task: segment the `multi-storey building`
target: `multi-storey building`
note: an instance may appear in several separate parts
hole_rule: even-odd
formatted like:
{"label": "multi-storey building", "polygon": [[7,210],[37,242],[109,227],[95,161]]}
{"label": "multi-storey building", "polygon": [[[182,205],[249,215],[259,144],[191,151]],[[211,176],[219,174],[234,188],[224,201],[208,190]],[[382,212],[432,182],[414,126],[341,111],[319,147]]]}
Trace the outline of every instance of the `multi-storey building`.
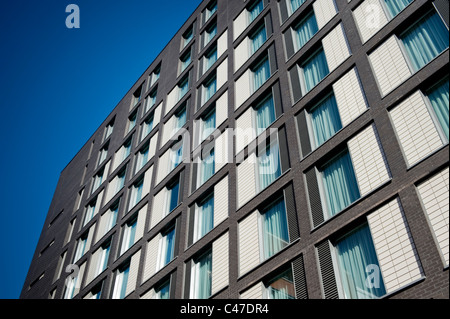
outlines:
{"label": "multi-storey building", "polygon": [[449,297],[449,83],[447,71],[449,60],[449,1],[396,0],[205,0],[62,172],[23,290],[20,298],[440,298]]}

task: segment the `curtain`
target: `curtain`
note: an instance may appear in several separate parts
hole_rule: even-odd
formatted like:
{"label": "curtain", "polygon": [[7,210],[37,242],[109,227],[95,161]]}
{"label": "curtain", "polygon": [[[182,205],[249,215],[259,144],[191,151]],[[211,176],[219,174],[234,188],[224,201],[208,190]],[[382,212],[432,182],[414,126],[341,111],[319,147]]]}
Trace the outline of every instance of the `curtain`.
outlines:
{"label": "curtain", "polygon": [[313,109],[311,112],[311,118],[314,134],[315,146],[318,147],[326,141],[342,128],[342,125],[338,109],[336,100],[333,94],[327,98]]}
{"label": "curtain", "polygon": [[106,269],[108,261],[110,249],[110,246],[106,246],[108,247],[104,247],[100,248],[102,249],[101,255],[98,262],[96,269],[95,275],[97,276]]}
{"label": "curtain", "polygon": [[114,208],[111,208],[108,213],[108,221],[106,225],[105,232],[105,233],[112,229],[113,227],[116,223],[118,212],[118,206]]}
{"label": "curtain", "polygon": [[87,239],[81,239],[81,237],[78,241],[78,242],[75,255],[74,258],[74,262],[78,261],[84,254],[85,247]]}
{"label": "curtain", "polygon": [[205,66],[204,73],[208,70],[209,70],[212,65],[217,61],[217,49],[215,49],[210,55],[206,56],[206,61]]}
{"label": "curtain", "polygon": [[124,271],[120,273],[119,286],[120,284],[120,294],[119,298],[122,299],[124,299],[126,295],[126,291],[128,279],[129,271],[129,267],[127,267]]}
{"label": "curtain", "polygon": [[178,101],[181,100],[182,97],[188,92],[189,88],[189,84],[188,80],[186,80],[180,85],[179,89],[180,87],[180,93]]}
{"label": "curtain", "polygon": [[305,85],[306,92],[308,92],[316,85],[327,75],[328,75],[329,71],[324,51],[320,50],[313,58],[302,67],[304,75]]}
{"label": "curtain", "polygon": [[297,10],[306,0],[290,0],[290,1],[292,12],[291,14]]}
{"label": "curtain", "polygon": [[204,46],[210,42],[215,36],[217,33],[217,25],[214,25],[212,28],[206,31],[206,37]]}
{"label": "curtain", "polygon": [[170,281],[166,283],[159,289],[158,294],[159,299],[169,299],[170,297]]}
{"label": "curtain", "polygon": [[176,129],[174,130],[178,131],[186,122],[186,109],[184,108],[180,113],[175,116],[177,117],[176,124]]}
{"label": "curtain", "polygon": [[266,31],[265,26],[263,26],[252,36],[251,41],[251,55],[253,55],[264,43],[267,39]]}
{"label": "curtain", "polygon": [[[183,153],[183,146],[181,141],[180,144],[181,145],[175,145],[174,149],[170,150],[172,151],[172,158],[171,156],[172,165],[171,170],[175,169],[182,161]],[[176,148],[177,147],[179,148]]]}
{"label": "curtain", "polygon": [[254,92],[262,86],[267,80],[270,76],[270,69],[269,60],[266,58],[262,63],[258,65],[258,66],[253,72],[254,79],[254,83],[253,92]]}
{"label": "curtain", "polygon": [[166,234],[165,239],[166,243],[165,248],[165,259],[163,262],[163,266],[167,265],[173,258],[174,256],[174,247],[175,233],[175,229],[172,229],[171,231]]}
{"label": "curtain", "polygon": [[152,130],[153,128],[153,116],[152,118],[145,122],[145,133],[144,131],[143,137],[147,136]]}
{"label": "curtain", "polygon": [[[372,299],[380,297],[386,293],[381,273],[379,270],[379,265],[376,253],[372,239],[369,227],[365,225],[347,236],[336,245],[337,251],[340,277],[346,299]],[[377,280],[369,280],[371,275]],[[375,267],[366,268],[370,265],[375,265]],[[375,273],[369,269],[375,269]]]}
{"label": "curtain", "polygon": [[207,157],[203,159],[202,164],[202,168],[200,185],[201,185],[207,181],[210,177],[214,175],[215,171],[214,148]]}
{"label": "curtain", "polygon": [[217,88],[217,82],[215,78],[210,82],[208,83],[203,87],[204,91],[204,97],[203,104],[207,102],[216,92]]}
{"label": "curtain", "polygon": [[170,192],[169,213],[173,211],[178,205],[178,198],[179,186],[178,182],[168,191]]}
{"label": "curtain", "polygon": [[447,80],[431,90],[428,95],[430,101],[433,109],[440,124],[448,140],[449,138],[449,81]]}
{"label": "curtain", "polygon": [[404,34],[401,38],[415,71],[419,70],[433,59],[449,46],[449,32],[437,12],[433,12],[435,13],[428,15],[418,24]]}
{"label": "curtain", "polygon": [[333,216],[342,210],[360,197],[360,195],[350,156],[347,150],[346,152],[341,155],[325,167],[322,172],[324,186],[330,215]]}
{"label": "curtain", "polygon": [[249,24],[254,21],[263,10],[264,9],[264,5],[263,0],[261,0],[257,3],[250,9],[249,14]]}
{"label": "curtain", "polygon": [[214,217],[214,197],[212,196],[206,201],[205,201],[201,207],[199,207],[198,223],[197,225],[198,229],[197,231],[195,240],[199,240],[201,238],[206,234],[212,229],[213,229]]}
{"label": "curtain", "polygon": [[394,17],[399,13],[409,4],[414,0],[385,0],[386,6],[392,18]]}
{"label": "curtain", "polygon": [[196,264],[197,270],[197,281],[196,283],[197,293],[195,297],[198,299],[206,299],[210,297],[212,288],[211,274],[212,272],[212,256],[210,252],[198,260]]}
{"label": "curtain", "polygon": [[300,50],[314,35],[318,30],[318,27],[314,12],[311,12],[305,19],[301,21],[301,23],[297,26],[295,30],[297,35],[296,40],[296,51]]}
{"label": "curtain", "polygon": [[214,110],[213,112],[208,115],[203,121],[203,125],[202,140],[206,139],[209,136],[213,133],[216,127],[216,114]]}
{"label": "curtain", "polygon": [[279,154],[279,148],[278,143],[274,143],[267,148],[264,154],[259,157],[259,179],[260,187],[259,191],[263,190],[281,175],[280,159]]}
{"label": "curtain", "polygon": [[278,200],[269,210],[264,213],[263,218],[264,221],[263,232],[264,258],[266,259],[272,256],[288,245],[289,241],[287,219],[284,200]]}
{"label": "curtain", "polygon": [[257,134],[259,135],[265,130],[274,122],[276,118],[274,104],[272,96],[271,96],[267,99],[257,108],[256,112],[257,130]]}

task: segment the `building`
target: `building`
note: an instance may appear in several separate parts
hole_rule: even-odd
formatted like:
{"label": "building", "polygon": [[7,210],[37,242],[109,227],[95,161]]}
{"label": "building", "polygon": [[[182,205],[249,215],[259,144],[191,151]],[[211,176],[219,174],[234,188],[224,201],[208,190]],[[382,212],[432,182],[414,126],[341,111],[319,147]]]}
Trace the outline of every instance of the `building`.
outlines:
{"label": "building", "polygon": [[20,298],[201,298],[449,298],[449,83],[447,70],[449,62],[448,1],[400,0],[205,0],[62,172]]}

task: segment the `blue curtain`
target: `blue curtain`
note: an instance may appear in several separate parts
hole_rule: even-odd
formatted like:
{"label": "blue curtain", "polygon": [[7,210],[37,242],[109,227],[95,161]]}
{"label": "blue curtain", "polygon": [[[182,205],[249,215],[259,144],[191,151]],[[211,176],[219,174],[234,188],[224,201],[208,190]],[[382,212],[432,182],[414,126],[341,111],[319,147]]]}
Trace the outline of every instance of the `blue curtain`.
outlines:
{"label": "blue curtain", "polygon": [[206,139],[209,136],[213,133],[216,127],[216,115],[215,111],[213,112],[211,112],[203,121],[203,125],[202,140]]}
{"label": "blue curtain", "polygon": [[311,118],[314,134],[315,146],[318,147],[326,141],[342,128],[342,124],[339,113],[336,100],[333,94],[327,98],[313,109],[311,112]]}
{"label": "blue curtain", "polygon": [[264,5],[263,0],[259,0],[254,6],[250,8],[249,15],[249,24],[254,21],[263,10],[264,9]]}
{"label": "blue curtain", "polygon": [[206,55],[206,60],[204,72],[206,72],[217,60],[217,49],[213,50],[207,57]]}
{"label": "blue curtain", "polygon": [[205,103],[216,93],[217,87],[217,83],[216,78],[214,78],[204,86],[204,90],[205,90],[204,94],[204,98],[203,103]]}
{"label": "blue curtain", "polygon": [[314,12],[312,12],[303,20],[302,20],[295,30],[297,35],[296,40],[296,51],[300,50],[318,31],[318,27]]}
{"label": "blue curtain", "polygon": [[120,295],[120,299],[121,299],[125,298],[126,294],[127,283],[128,281],[129,271],[129,267],[128,267],[123,271],[122,275],[121,286]]}
{"label": "blue curtain", "polygon": [[269,146],[263,154],[258,158],[259,164],[259,183],[260,187],[259,191],[263,190],[280,176],[281,176],[281,170],[279,150],[278,142]]}
{"label": "blue curtain", "polygon": [[255,70],[253,70],[254,79],[253,92],[254,92],[258,89],[267,81],[270,76],[270,68],[269,61],[267,58],[260,64],[259,64]]}
{"label": "blue curtain", "polygon": [[428,94],[432,107],[441,126],[448,140],[449,138],[449,81],[447,80],[431,90]]}
{"label": "blue curtain", "polygon": [[399,13],[409,4],[414,0],[385,0],[386,6],[392,18],[394,17]]}
{"label": "blue curtain", "polygon": [[166,283],[161,287],[160,288],[158,292],[159,298],[160,299],[169,299],[170,297],[170,281],[169,281]]}
{"label": "blue curtain", "polygon": [[265,100],[256,110],[257,132],[258,135],[262,133],[264,131],[274,122],[276,118],[274,104],[273,99],[271,94],[270,97]]}
{"label": "blue curtain", "polygon": [[336,244],[340,276],[346,300],[347,299],[372,299],[380,297],[386,294],[383,280],[369,227],[366,224],[347,236]]}
{"label": "blue curtain", "polygon": [[190,81],[186,80],[181,83],[179,89],[180,87],[180,92],[179,99],[180,101],[182,97],[188,92],[189,88],[189,82]]}
{"label": "blue curtain", "polygon": [[214,219],[214,197],[212,196],[207,200],[205,201],[201,207],[199,207],[198,226],[197,236],[196,240],[200,239],[212,229],[213,229]]}
{"label": "blue curtain", "polygon": [[136,231],[137,225],[137,220],[131,225],[129,225],[129,229],[128,230],[130,234],[129,237],[128,245],[127,249],[131,247],[134,244],[135,240]]}
{"label": "blue curtain", "polygon": [[175,185],[174,184],[170,190],[169,188],[170,193],[169,212],[169,213],[171,212],[177,207],[178,203],[178,199],[179,193],[178,195],[179,189],[179,185],[178,181]]}
{"label": "blue curtain", "polygon": [[404,34],[401,38],[415,71],[419,70],[443,51],[449,46],[449,32],[438,13],[435,12],[428,15],[421,21]]}
{"label": "blue curtain", "polygon": [[[172,163],[171,170],[175,169],[182,161],[183,155],[183,146],[182,144],[179,146],[174,146],[174,148],[176,149],[172,150],[172,157],[171,159]],[[182,143],[183,142],[180,142],[178,143]]]}
{"label": "blue curtain", "polygon": [[320,51],[316,53],[310,61],[309,61],[302,67],[304,75],[306,93],[308,92],[321,81],[324,77],[328,75],[329,71],[324,51],[320,49]]}
{"label": "blue curtain", "polygon": [[177,119],[176,122],[176,130],[179,130],[186,122],[186,108],[184,108],[181,112],[176,115]]}
{"label": "blue curtain", "polygon": [[211,276],[212,270],[212,256],[210,252],[202,257],[197,261],[198,270],[197,285],[197,294],[195,297],[198,299],[206,299],[211,296],[212,284]]}
{"label": "blue curtain", "polygon": [[263,26],[252,36],[251,41],[251,55],[253,55],[264,43],[267,39],[266,31],[265,26]]}
{"label": "blue curtain", "polygon": [[215,164],[214,149],[203,159],[202,164],[201,180],[200,183],[201,185],[207,181],[210,177],[214,175],[215,171]]}
{"label": "blue curtain", "polygon": [[285,203],[283,199],[281,199],[268,209],[263,215],[264,219],[263,234],[264,256],[265,259],[269,258],[281,250],[289,244],[288,229],[286,212],[285,207]]}
{"label": "blue curtain", "polygon": [[167,265],[173,258],[174,256],[175,233],[175,228],[174,228],[169,232],[165,235],[166,245],[165,258],[163,266]]}
{"label": "blue curtain", "polygon": [[206,31],[206,37],[204,46],[210,42],[215,36],[217,33],[217,25],[214,25],[213,27]]}
{"label": "blue curtain", "polygon": [[326,165],[322,172],[324,186],[330,215],[333,216],[342,210],[360,197],[360,195],[353,167],[349,153],[346,151],[330,163]]}
{"label": "blue curtain", "polygon": [[191,56],[190,52],[187,56],[183,57],[183,58],[181,65],[181,72],[185,70],[189,65],[191,62]]}
{"label": "blue curtain", "polygon": [[292,9],[292,13],[296,11],[306,0],[290,0],[291,8]]}

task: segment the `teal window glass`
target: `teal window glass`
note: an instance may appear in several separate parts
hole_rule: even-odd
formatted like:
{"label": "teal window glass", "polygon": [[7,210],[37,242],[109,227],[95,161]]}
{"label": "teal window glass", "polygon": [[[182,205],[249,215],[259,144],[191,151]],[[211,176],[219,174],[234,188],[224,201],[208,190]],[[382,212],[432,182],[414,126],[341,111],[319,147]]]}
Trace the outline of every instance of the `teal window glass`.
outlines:
{"label": "teal window glass", "polygon": [[263,10],[264,9],[264,5],[263,0],[258,0],[260,1],[256,1],[249,9],[249,24],[255,20]]}
{"label": "teal window glass", "polygon": [[259,182],[259,190],[261,191],[277,179],[281,174],[281,164],[279,152],[279,147],[278,143],[273,143],[267,147],[263,154],[258,156]]}
{"label": "teal window glass", "polygon": [[296,51],[300,50],[318,31],[318,27],[316,19],[313,11],[312,10],[295,28],[295,32],[296,36],[295,41]]}
{"label": "teal window glass", "polygon": [[414,0],[384,0],[385,3],[391,17],[392,18],[396,16],[399,13]]}
{"label": "teal window glass", "polygon": [[336,101],[334,93],[327,98],[312,109],[310,113],[311,119],[314,134],[314,143],[316,147],[320,146],[342,128],[342,124]]}
{"label": "teal window glass", "polygon": [[305,93],[310,91],[314,87],[324,78],[329,74],[329,70],[326,59],[323,49],[321,49],[302,67],[303,71],[305,88]]}
{"label": "teal window glass", "polygon": [[257,90],[269,79],[270,75],[270,66],[268,58],[267,57],[262,61],[252,70],[253,72],[253,93]]}
{"label": "teal window glass", "polygon": [[251,46],[250,48],[251,52],[250,52],[252,56],[263,44],[264,44],[267,39],[267,35],[265,27],[265,25],[262,25],[255,33],[250,36]]}
{"label": "teal window glass", "polygon": [[287,218],[285,206],[285,203],[283,199],[280,199],[273,204],[273,205],[263,212],[263,228],[262,233],[264,249],[264,255],[265,259],[269,258],[281,250],[289,244],[288,229]]}
{"label": "teal window glass", "polygon": [[268,299],[295,299],[295,289],[293,279],[293,275],[292,270],[290,267],[288,270],[284,271],[280,274],[271,280],[266,287],[268,295]]}
{"label": "teal window glass", "polygon": [[269,97],[265,99],[262,103],[257,106],[256,111],[257,133],[258,135],[262,133],[264,131],[275,121],[276,117],[274,103],[272,95],[269,96]]}
{"label": "teal window glass", "polygon": [[448,140],[449,138],[449,80],[447,80],[433,88],[428,92],[428,96],[437,119],[440,124],[442,129]]}

